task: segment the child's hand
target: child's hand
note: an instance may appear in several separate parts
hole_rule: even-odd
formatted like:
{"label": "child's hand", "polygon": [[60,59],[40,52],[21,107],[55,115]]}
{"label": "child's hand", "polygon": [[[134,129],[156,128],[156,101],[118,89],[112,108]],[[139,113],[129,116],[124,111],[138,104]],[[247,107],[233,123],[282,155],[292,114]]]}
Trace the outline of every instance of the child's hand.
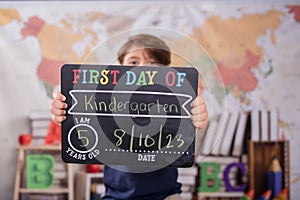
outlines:
{"label": "child's hand", "polygon": [[208,122],[208,115],[207,108],[202,96],[200,95],[196,97],[191,104],[192,107],[191,112],[191,119],[194,126],[199,130],[203,129],[207,124]]}
{"label": "child's hand", "polygon": [[66,97],[59,92],[57,92],[54,96],[54,98],[51,103],[50,112],[52,115],[52,120],[58,124],[59,124],[66,119],[65,113],[66,115],[66,113],[65,109],[67,108],[67,104],[63,102],[66,100]]}

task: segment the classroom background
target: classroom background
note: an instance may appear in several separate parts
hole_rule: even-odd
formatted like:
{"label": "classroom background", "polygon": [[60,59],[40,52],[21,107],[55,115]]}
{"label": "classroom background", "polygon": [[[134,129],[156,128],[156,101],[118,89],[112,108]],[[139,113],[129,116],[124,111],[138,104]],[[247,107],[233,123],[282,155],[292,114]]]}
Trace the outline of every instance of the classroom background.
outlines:
{"label": "classroom background", "polygon": [[[19,134],[31,132],[29,117],[32,113],[48,111],[53,92],[59,84],[59,70],[64,63],[81,63],[98,56],[100,61],[105,58],[113,63],[116,59],[115,55],[120,43],[117,36],[123,33],[156,33],[174,49],[186,52],[188,62],[173,61],[173,65],[188,65],[200,63],[197,67],[200,72],[207,62],[214,62],[214,66],[203,69],[204,85],[211,114],[211,118],[225,111],[232,112],[250,112],[254,110],[278,110],[278,133],[281,140],[289,141],[289,175],[290,199],[297,199],[300,194],[300,134],[300,95],[299,91],[300,79],[300,44],[300,1],[253,1],[225,0],[221,1],[92,1],[1,1],[0,6],[0,91],[1,95],[0,102],[0,147],[1,151],[0,190],[0,199],[12,199],[14,187],[18,153],[16,149]],[[199,52],[190,50],[190,45],[198,44],[205,57],[199,57]],[[97,47],[105,52],[91,54]]]}

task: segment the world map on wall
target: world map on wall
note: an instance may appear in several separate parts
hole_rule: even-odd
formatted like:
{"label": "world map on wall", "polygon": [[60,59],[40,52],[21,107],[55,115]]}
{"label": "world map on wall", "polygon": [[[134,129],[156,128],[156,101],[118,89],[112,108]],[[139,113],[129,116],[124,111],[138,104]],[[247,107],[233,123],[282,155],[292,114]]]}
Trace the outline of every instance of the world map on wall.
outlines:
{"label": "world map on wall", "polygon": [[[230,92],[244,104],[248,105],[250,100],[245,94],[256,89],[259,81],[258,77],[255,72],[260,73],[259,77],[265,77],[271,74],[273,69],[272,57],[265,56],[265,50],[263,44],[258,44],[258,39],[265,36],[264,40],[269,40],[272,45],[276,45],[276,38],[275,31],[281,26],[283,18],[289,14],[293,14],[295,22],[300,22],[300,8],[296,6],[286,6],[285,11],[277,10],[269,10],[263,13],[244,14],[239,17],[234,17],[223,18],[219,15],[214,15],[207,18],[201,26],[193,28],[189,36],[201,45],[214,60],[221,75],[220,85],[225,87],[227,93]],[[0,9],[0,26],[4,26],[17,23],[19,28],[14,29],[21,35],[21,39],[32,37],[38,41],[39,47],[41,54],[41,60],[37,67],[37,74],[40,80],[43,82],[48,93],[51,97],[52,90],[60,81],[59,73],[60,67],[67,62],[80,63],[103,38],[99,38],[99,29],[105,29],[108,37],[116,33],[120,28],[125,29],[133,28],[134,18],[127,16],[106,14],[102,12],[88,12],[79,14],[73,13],[66,13],[64,18],[59,19],[57,23],[50,23],[42,17],[33,15],[28,18],[24,19],[17,9],[5,9]],[[179,39],[175,45],[178,48],[189,50]],[[191,57],[197,60],[197,53],[190,52]],[[162,19],[158,19],[152,22],[153,25],[158,25]],[[181,65],[187,64],[175,60],[172,62]],[[260,70],[261,65],[267,65],[264,70]]]}
{"label": "world map on wall", "polygon": [[[300,110],[299,103],[300,96],[296,92],[300,83],[299,60],[300,45],[295,45],[299,42],[300,28],[300,6],[281,3],[256,6],[247,4],[232,4],[222,7],[193,4],[167,5],[163,6],[140,3],[134,6],[110,4],[90,6],[76,6],[71,9],[66,9],[62,6],[37,7],[23,6],[0,6],[0,48],[3,47],[4,55],[14,55],[27,62],[26,66],[36,73],[37,78],[43,91],[51,98],[54,87],[60,84],[60,67],[66,63],[82,63],[91,53],[95,47],[121,32],[143,27],[163,27],[183,34],[195,43],[199,44],[212,60],[203,57],[191,49],[184,38],[176,37],[171,34],[162,37],[173,49],[179,49],[189,55],[189,61],[173,56],[172,65],[184,66],[191,63],[201,66],[208,66],[200,69],[212,92],[213,107],[223,107],[225,97],[230,109],[246,110],[263,107],[268,109],[277,108],[281,111],[280,116],[280,128],[287,133],[289,138],[293,141],[292,147],[296,149],[291,156],[291,162],[292,174],[299,167],[295,162],[300,155],[300,146],[298,132],[300,126],[298,118]],[[120,41],[107,44],[107,50],[116,49]],[[22,70],[15,66],[11,66],[15,73]],[[2,59],[2,62],[7,62],[11,59],[7,56]],[[103,56],[108,56],[109,52],[103,52]],[[211,61],[215,62],[215,66],[210,65]],[[225,90],[226,97],[221,94]]]}

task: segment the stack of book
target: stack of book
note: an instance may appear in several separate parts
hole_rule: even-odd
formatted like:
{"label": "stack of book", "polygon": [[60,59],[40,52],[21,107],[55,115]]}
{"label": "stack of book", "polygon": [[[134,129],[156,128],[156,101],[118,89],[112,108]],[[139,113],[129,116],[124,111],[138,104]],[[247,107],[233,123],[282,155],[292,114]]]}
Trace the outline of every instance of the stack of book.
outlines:
{"label": "stack of book", "polygon": [[[198,154],[196,160],[200,167],[199,176],[200,183],[198,189],[198,199],[213,198],[238,198],[244,193],[241,191],[227,192],[233,188],[238,188],[248,183],[247,176],[248,171],[247,168],[247,147],[250,136],[250,118],[248,112],[238,111],[233,111],[231,112],[225,112],[211,119],[201,139],[200,146],[198,149]],[[213,180],[206,180],[207,174],[213,174]],[[242,166],[247,171],[242,173],[238,166]],[[201,187],[201,182],[206,185]],[[206,169],[204,166],[208,166],[212,165]],[[219,170],[216,175],[215,170]],[[200,171],[202,170],[209,170],[207,171]]]}
{"label": "stack of book", "polygon": [[212,155],[217,156],[234,156],[239,157],[244,153],[245,145],[247,142],[249,135],[248,131],[249,121],[248,113],[244,112],[226,112],[211,120],[209,124],[204,138],[202,147],[200,150],[200,155],[204,156],[208,156]]}
{"label": "stack of book", "polygon": [[182,191],[181,195],[184,200],[192,200],[194,195],[196,192],[196,181],[198,177],[198,171],[199,171],[197,166],[194,166],[190,168],[178,168],[178,182],[182,184],[181,191],[182,189]]}
{"label": "stack of book", "polygon": [[279,128],[279,114],[277,109],[270,110],[262,109],[258,109],[256,110],[252,110],[251,113],[251,140],[254,141],[260,141],[264,142],[269,141],[278,141],[284,139],[284,136],[280,135]]}
{"label": "stack of book", "polygon": [[55,179],[54,186],[59,187],[66,187],[68,183],[67,184],[68,175],[67,171],[67,167],[66,163],[63,162],[61,158],[61,153],[59,152],[51,155],[53,156],[53,157],[55,161],[54,172],[54,177]]}
{"label": "stack of book", "polygon": [[30,131],[32,135],[32,144],[35,145],[40,145],[44,144],[45,137],[46,137],[50,124],[51,120],[51,116],[50,112],[40,111],[38,112],[33,112],[29,115],[30,125],[31,128]]}

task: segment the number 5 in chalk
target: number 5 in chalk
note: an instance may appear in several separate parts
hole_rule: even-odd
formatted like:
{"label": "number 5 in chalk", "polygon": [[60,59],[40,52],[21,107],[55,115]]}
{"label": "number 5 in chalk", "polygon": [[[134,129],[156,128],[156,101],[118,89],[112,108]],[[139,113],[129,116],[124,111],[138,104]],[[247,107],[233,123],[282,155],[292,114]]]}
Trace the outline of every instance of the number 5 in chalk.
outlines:
{"label": "number 5 in chalk", "polygon": [[91,125],[85,124],[77,124],[71,128],[68,134],[68,142],[72,149],[78,152],[79,153],[83,153],[81,154],[87,153],[91,151],[97,146],[98,142],[98,135],[96,131]]}
{"label": "number 5 in chalk", "polygon": [[[78,139],[82,141],[83,144],[79,145],[82,147],[84,147],[88,146],[89,142],[89,140],[87,136],[82,136],[88,132],[88,130],[78,130],[77,133],[78,135]],[[85,143],[84,142],[83,141],[84,139]]]}

